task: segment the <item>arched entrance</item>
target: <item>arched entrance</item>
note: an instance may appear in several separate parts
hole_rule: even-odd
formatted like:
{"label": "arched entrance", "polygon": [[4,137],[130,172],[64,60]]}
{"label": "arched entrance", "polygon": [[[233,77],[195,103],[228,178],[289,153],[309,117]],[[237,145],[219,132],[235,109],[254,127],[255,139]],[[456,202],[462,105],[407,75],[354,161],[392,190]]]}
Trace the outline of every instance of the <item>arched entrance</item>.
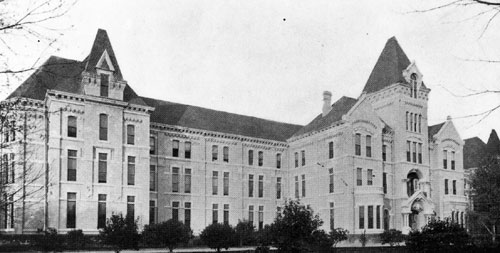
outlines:
{"label": "arched entrance", "polygon": [[411,208],[411,212],[409,215],[409,226],[411,230],[417,230],[424,226],[427,222],[423,211],[423,204],[421,200],[418,200],[413,203]]}

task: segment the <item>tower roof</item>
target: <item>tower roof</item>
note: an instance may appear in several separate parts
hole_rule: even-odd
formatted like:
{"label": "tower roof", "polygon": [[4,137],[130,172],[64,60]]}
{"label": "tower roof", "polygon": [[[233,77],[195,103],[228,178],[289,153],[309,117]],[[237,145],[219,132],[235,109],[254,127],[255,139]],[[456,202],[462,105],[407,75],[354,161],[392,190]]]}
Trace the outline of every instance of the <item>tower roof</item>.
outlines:
{"label": "tower roof", "polygon": [[407,56],[402,49],[394,36],[386,42],[385,46],[376,63],[364,87],[363,92],[370,93],[375,92],[395,83],[401,82],[405,82],[404,78],[402,74],[405,69],[410,65],[410,61]]}
{"label": "tower roof", "polygon": [[110,41],[106,31],[102,29],[98,29],[92,48],[90,53],[84,61],[86,63],[85,70],[91,72],[95,72],[96,67],[105,50],[108,54],[114,69],[114,73],[115,77],[119,80],[123,80],[123,78],[117,61]]}
{"label": "tower roof", "polygon": [[498,136],[495,130],[493,129],[490,134],[488,141],[486,145],[486,148],[489,155],[500,155],[500,141]]}

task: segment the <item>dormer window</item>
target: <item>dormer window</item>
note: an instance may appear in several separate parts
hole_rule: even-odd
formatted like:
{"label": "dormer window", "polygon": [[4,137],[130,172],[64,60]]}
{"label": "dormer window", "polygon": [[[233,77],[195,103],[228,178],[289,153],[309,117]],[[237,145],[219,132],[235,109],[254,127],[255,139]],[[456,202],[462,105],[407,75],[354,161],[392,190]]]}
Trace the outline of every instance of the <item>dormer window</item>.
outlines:
{"label": "dormer window", "polygon": [[100,88],[100,96],[107,97],[108,97],[109,93],[109,75],[105,74],[100,74],[101,85]]}
{"label": "dormer window", "polygon": [[417,98],[417,75],[416,73],[412,73],[410,76],[410,87],[411,91],[410,92],[410,96],[414,98]]}

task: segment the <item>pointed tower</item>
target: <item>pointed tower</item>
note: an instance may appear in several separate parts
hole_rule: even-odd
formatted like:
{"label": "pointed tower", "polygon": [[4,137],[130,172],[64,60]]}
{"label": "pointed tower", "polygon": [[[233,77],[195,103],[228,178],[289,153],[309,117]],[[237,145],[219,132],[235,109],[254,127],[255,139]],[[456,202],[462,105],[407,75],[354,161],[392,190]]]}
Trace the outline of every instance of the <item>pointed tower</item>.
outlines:
{"label": "pointed tower", "polygon": [[493,129],[490,134],[488,141],[486,145],[486,150],[488,154],[488,156],[496,157],[500,156],[500,141],[498,136],[495,130]]}

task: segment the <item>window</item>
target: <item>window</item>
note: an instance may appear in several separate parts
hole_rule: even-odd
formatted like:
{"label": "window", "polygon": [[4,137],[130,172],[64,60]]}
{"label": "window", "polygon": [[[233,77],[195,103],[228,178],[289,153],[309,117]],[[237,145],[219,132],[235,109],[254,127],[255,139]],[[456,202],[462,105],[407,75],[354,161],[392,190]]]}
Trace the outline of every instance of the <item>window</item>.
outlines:
{"label": "window", "polygon": [[447,169],[447,151],[445,150],[443,150],[443,168],[446,169]]}
{"label": "window", "polygon": [[357,186],[362,186],[362,168],[357,168],[356,174],[357,182]]}
{"label": "window", "polygon": [[389,222],[390,220],[389,213],[388,209],[384,209],[383,220],[384,224],[383,225],[384,230],[389,230]]}
{"label": "window", "polygon": [[387,145],[383,145],[382,148],[382,160],[385,161],[387,160],[387,156],[386,158],[387,152]]}
{"label": "window", "polygon": [[421,126],[422,116],[420,113],[418,120],[418,132],[421,133]]}
{"label": "window", "polygon": [[445,195],[449,194],[448,193],[448,179],[445,179],[444,182],[445,191]]}
{"label": "window", "polygon": [[156,166],[154,165],[150,165],[150,191],[156,191]]}
{"label": "window", "polygon": [[172,218],[174,221],[178,221],[179,219],[179,203],[178,201],[174,201],[173,203],[172,201]]}
{"label": "window", "polygon": [[276,199],[281,199],[281,177],[277,177],[276,188]]}
{"label": "window", "polygon": [[10,141],[15,141],[16,137],[16,121],[11,121],[10,129],[11,135],[11,137]]}
{"label": "window", "polygon": [[224,204],[223,207],[224,208],[223,213],[223,223],[227,225],[229,224],[229,204]]}
{"label": "window", "polygon": [[458,194],[456,192],[456,180],[454,180],[453,179],[452,184],[453,195],[454,195]]}
{"label": "window", "polygon": [[70,181],[76,181],[77,177],[77,159],[76,161],[77,155],[77,151],[75,150],[68,150],[67,153],[68,154],[67,161],[67,180]]}
{"label": "window", "polygon": [[100,229],[105,227],[106,223],[106,194],[98,194],[98,221],[97,228]]}
{"label": "window", "polygon": [[156,139],[154,137],[150,137],[149,139],[150,153],[150,154],[154,154],[152,155],[156,154]]}
{"label": "window", "polygon": [[128,156],[128,170],[127,177],[128,185],[135,185],[135,157],[133,156]]}
{"label": "window", "polygon": [[218,223],[218,204],[213,204],[212,213],[212,223],[214,224]]}
{"label": "window", "polygon": [[217,145],[213,145],[212,148],[212,161],[217,161],[218,159],[218,147]]}
{"label": "window", "polygon": [[249,185],[248,183],[249,189],[248,188],[249,193],[249,197],[253,197],[254,181],[254,175],[251,175],[250,173],[249,178]]}
{"label": "window", "polygon": [[328,155],[329,159],[335,158],[334,157],[334,144],[333,142],[329,142],[329,157]]}
{"label": "window", "polygon": [[333,168],[330,168],[329,171],[329,193],[333,193],[334,191],[334,179]]}
{"label": "window", "polygon": [[224,196],[228,196],[229,194],[229,172],[224,172],[223,175],[223,194]]}
{"label": "window", "polygon": [[294,155],[295,167],[296,169],[299,165],[299,157],[298,152],[295,152]]}
{"label": "window", "polygon": [[109,75],[105,74],[101,74],[100,77],[101,84],[100,89],[100,96],[107,97],[108,97],[109,93]]}
{"label": "window", "polygon": [[191,203],[189,202],[185,202],[184,205],[184,224],[188,227],[190,227],[191,221]]}
{"label": "window", "polygon": [[410,113],[410,131],[414,131],[413,126],[413,122],[414,116],[413,118],[413,113]]}
{"label": "window", "polygon": [[172,170],[172,192],[179,192],[179,168],[175,167],[173,167]]}
{"label": "window", "polygon": [[263,229],[263,225],[264,213],[264,206],[259,206],[258,219],[259,219],[258,228],[259,230]]}
{"label": "window", "polygon": [[108,116],[105,114],[100,114],[99,119],[99,140],[108,140],[107,136],[108,134]]}
{"label": "window", "polygon": [[191,169],[187,168],[185,169],[184,180],[184,192],[187,193],[191,193]]}
{"label": "window", "polygon": [[179,141],[177,140],[173,140],[172,145],[172,156],[175,157],[179,157]]}
{"label": "window", "polygon": [[127,212],[126,217],[128,217],[135,220],[135,196],[127,196]]}
{"label": "window", "polygon": [[305,150],[302,150],[301,153],[301,159],[302,157],[301,161],[302,161],[301,165],[304,166],[305,166],[306,163]]}
{"label": "window", "polygon": [[16,165],[15,158],[15,154],[11,153],[10,156],[10,175],[11,179],[10,183],[15,183],[15,163]]}
{"label": "window", "polygon": [[8,183],[8,154],[4,154],[1,160],[0,161],[0,185],[2,185]]}
{"label": "window", "polygon": [[228,163],[229,161],[229,147],[225,146],[223,148],[223,162],[224,162]]}
{"label": "window", "polygon": [[374,226],[373,221],[374,223],[373,214],[373,206],[369,205],[371,206],[368,206],[368,229],[373,229],[373,224]]}
{"label": "window", "polygon": [[253,226],[254,218],[254,207],[253,205],[249,205],[249,214],[248,219],[251,225],[252,224]]}
{"label": "window", "polygon": [[281,155],[282,157],[281,153],[278,153],[276,156],[276,168],[280,169],[281,167]]}
{"label": "window", "polygon": [[253,150],[249,150],[248,153],[248,163],[249,165],[253,165]]}
{"label": "window", "polygon": [[217,195],[218,193],[218,171],[213,171],[212,180],[212,193],[213,195]]}
{"label": "window", "polygon": [[387,173],[385,172],[384,171],[382,180],[383,182],[383,191],[385,195],[387,192]]}
{"label": "window", "polygon": [[371,136],[367,135],[366,138],[366,155],[367,157],[371,157]]}
{"label": "window", "polygon": [[411,142],[409,141],[407,141],[406,150],[407,158],[407,162],[411,162]]}
{"label": "window", "polygon": [[418,146],[418,163],[421,164],[422,164],[422,143],[419,143]]}
{"label": "window", "polygon": [[299,177],[297,176],[295,176],[295,198],[299,198]]}
{"label": "window", "polygon": [[361,154],[361,134],[356,134],[355,137],[355,155],[360,156]]}
{"label": "window", "polygon": [[417,133],[417,121],[418,115],[416,114],[414,114],[414,129],[413,127],[415,133],[416,131]]}
{"label": "window", "polygon": [[413,162],[416,163],[417,163],[417,154],[416,156],[417,150],[417,143],[415,142],[413,142],[413,153],[412,151],[413,157]]}
{"label": "window", "polygon": [[67,222],[66,227],[69,228],[75,228],[76,226],[76,193],[70,192],[68,192],[67,195]]}
{"label": "window", "polygon": [[454,170],[455,170],[455,151],[451,151],[451,169]]}
{"label": "window", "polygon": [[409,130],[409,113],[407,110],[406,115],[406,130]]}
{"label": "window", "polygon": [[260,151],[258,153],[258,166],[263,166],[263,153],[264,152]]}
{"label": "window", "polygon": [[135,143],[135,126],[133,125],[127,125],[127,144],[132,145],[136,144]]}
{"label": "window", "polygon": [[330,210],[330,230],[334,230],[334,202],[330,202],[329,204]]}
{"label": "window", "polygon": [[359,229],[364,229],[364,206],[359,206]]}
{"label": "window", "polygon": [[154,224],[156,222],[157,210],[156,205],[156,201],[152,200],[150,200],[149,203],[149,224]]}
{"label": "window", "polygon": [[302,176],[301,174],[302,184],[302,197],[306,197],[306,181],[304,173]]}
{"label": "window", "polygon": [[191,157],[191,142],[185,142],[184,145],[185,146],[184,153],[185,153],[184,156],[186,159],[190,159]]}
{"label": "window", "polygon": [[107,181],[107,153],[99,153],[98,156],[98,171],[99,169],[98,178],[98,182],[101,183],[106,183]]}
{"label": "window", "polygon": [[77,137],[77,118],[74,116],[68,116],[67,135],[69,137]]}
{"label": "window", "polygon": [[373,170],[371,169],[367,169],[367,185],[373,185]]}
{"label": "window", "polygon": [[259,175],[258,182],[258,197],[261,198],[263,197],[263,183],[264,177],[263,175]]}
{"label": "window", "polygon": [[381,207],[382,206],[378,205],[376,207],[376,228],[379,229],[381,228]]}

